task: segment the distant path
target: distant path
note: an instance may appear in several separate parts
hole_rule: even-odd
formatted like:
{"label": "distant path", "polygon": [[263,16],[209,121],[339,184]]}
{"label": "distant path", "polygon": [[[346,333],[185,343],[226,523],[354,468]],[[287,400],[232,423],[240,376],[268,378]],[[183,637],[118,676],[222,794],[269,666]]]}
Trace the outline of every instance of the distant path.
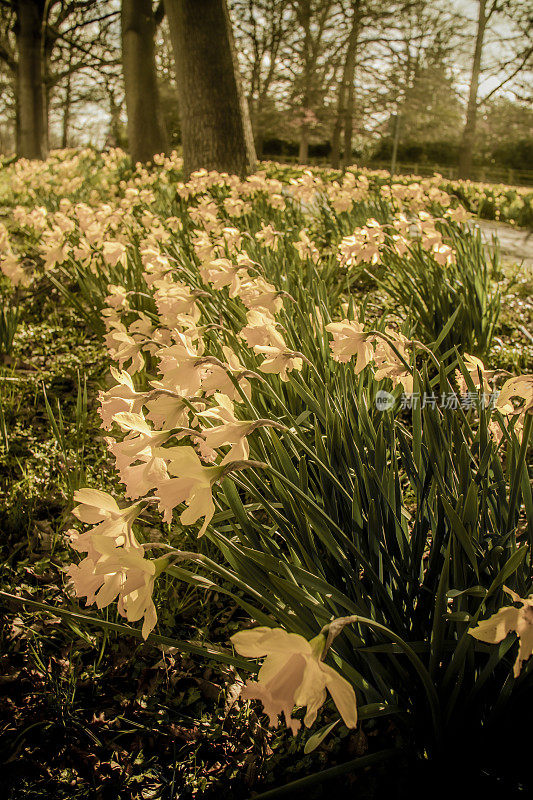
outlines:
{"label": "distant path", "polygon": [[533,267],[533,231],[514,228],[506,224],[488,220],[476,219],[471,222],[480,229],[483,242],[489,246],[492,244],[492,238],[495,234],[499,240],[500,250],[501,254],[505,261],[513,261],[519,263],[523,263],[529,267]]}

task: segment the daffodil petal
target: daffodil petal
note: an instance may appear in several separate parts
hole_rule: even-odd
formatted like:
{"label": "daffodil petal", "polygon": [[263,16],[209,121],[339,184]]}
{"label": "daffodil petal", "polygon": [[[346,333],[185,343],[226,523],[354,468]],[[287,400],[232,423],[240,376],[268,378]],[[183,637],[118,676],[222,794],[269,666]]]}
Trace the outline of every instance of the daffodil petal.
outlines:
{"label": "daffodil petal", "polygon": [[355,728],[357,725],[357,709],[355,691],[348,681],[327,664],[321,663],[320,668],[325,673],[326,679],[326,685],[341,716],[345,724],[349,728]]}

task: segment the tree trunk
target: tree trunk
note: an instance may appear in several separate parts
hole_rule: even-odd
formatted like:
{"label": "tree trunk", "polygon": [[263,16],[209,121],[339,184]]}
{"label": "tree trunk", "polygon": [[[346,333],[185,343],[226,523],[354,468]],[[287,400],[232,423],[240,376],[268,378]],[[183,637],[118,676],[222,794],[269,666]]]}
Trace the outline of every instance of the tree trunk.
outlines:
{"label": "tree trunk", "polygon": [[21,136],[20,113],[20,107],[18,95],[18,82],[16,79],[14,93],[15,97],[15,152],[20,155],[21,149]]}
{"label": "tree trunk", "polygon": [[338,94],[337,113],[332,137],[331,164],[334,169],[338,169],[340,165],[341,136],[343,125],[347,120],[349,125],[350,157],[351,155],[351,144],[353,105],[353,86],[355,75],[356,56],[360,21],[360,0],[354,0],[352,23],[349,35],[343,72]]}
{"label": "tree trunk", "polygon": [[49,117],[50,111],[51,88],[45,81],[43,90],[44,100],[44,113],[43,132],[45,153],[48,154],[50,147]]}
{"label": "tree trunk", "polygon": [[254,140],[257,159],[261,159],[263,157],[264,139],[264,135],[262,130],[258,128]]}
{"label": "tree trunk", "polygon": [[241,86],[230,20],[225,0],[165,0],[165,6],[174,51],[179,98],[185,175],[202,168],[244,176],[255,169],[256,160],[251,126],[246,102]]}
{"label": "tree trunk", "polygon": [[343,166],[346,167],[352,163],[352,150],[353,128],[354,98],[355,94],[354,83],[354,74],[348,87],[347,99],[344,117],[344,141]]}
{"label": "tree trunk", "polygon": [[[65,99],[63,108],[62,131],[62,141],[61,145],[63,149],[68,148],[69,126],[70,122],[71,100],[71,75],[70,72],[67,76],[67,82],[65,92]],[[69,59],[69,67],[70,65],[70,57]]]}
{"label": "tree trunk", "polygon": [[313,43],[311,31],[312,7],[310,0],[300,0],[298,4],[297,16],[304,32],[303,43],[302,83],[303,87],[301,110],[302,117],[300,125],[299,157],[299,163],[304,164],[308,162],[309,150],[310,120],[311,98],[313,93],[314,75]]}
{"label": "tree trunk", "polygon": [[72,64],[72,48],[69,48],[68,54],[67,69],[65,92],[65,96],[63,106],[62,129],[61,147],[64,149],[68,147],[69,131],[71,110],[72,94],[72,74],[71,70]]}
{"label": "tree trunk", "polygon": [[46,137],[43,69],[43,43],[42,36],[44,0],[17,0],[17,24],[16,33],[18,57],[17,86],[19,117],[19,156],[30,159],[44,159],[46,155]]}
{"label": "tree trunk", "polygon": [[309,131],[308,124],[304,121],[301,126],[300,131],[299,156],[299,164],[306,164],[308,160],[309,146]]}
{"label": "tree trunk", "polygon": [[166,151],[166,133],[160,109],[155,60],[155,47],[154,40],[156,28],[152,5],[152,0],[123,0],[121,15],[122,54],[128,124],[127,128],[130,154],[134,163],[145,163],[151,161],[154,155]]}
{"label": "tree trunk", "polygon": [[108,98],[110,119],[108,132],[105,147],[123,147],[124,143],[124,136],[121,123],[121,104],[117,102],[114,89],[110,82],[107,82],[105,87]]}
{"label": "tree trunk", "polygon": [[339,88],[339,92],[337,108],[337,113],[332,137],[331,154],[331,165],[333,169],[339,169],[340,165],[340,142],[341,138],[344,106],[344,96],[345,94],[343,85],[344,81],[344,77],[342,82]]}
{"label": "tree trunk", "polygon": [[471,176],[475,137],[478,105],[477,101],[484,36],[487,22],[486,5],[486,0],[479,0],[479,10],[476,39],[470,84],[465,126],[463,130],[459,158],[459,178],[467,178]]}

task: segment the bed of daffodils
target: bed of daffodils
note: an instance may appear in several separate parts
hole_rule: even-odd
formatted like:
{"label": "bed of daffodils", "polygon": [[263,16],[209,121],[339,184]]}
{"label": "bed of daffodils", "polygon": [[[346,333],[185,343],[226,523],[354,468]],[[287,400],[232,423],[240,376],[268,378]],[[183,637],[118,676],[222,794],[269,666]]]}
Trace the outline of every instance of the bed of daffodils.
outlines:
{"label": "bed of daffodils", "polygon": [[[164,580],[223,595],[241,609],[242,628],[222,647],[196,642],[207,658],[233,663],[243,675],[240,701],[256,701],[274,727],[282,720],[294,733],[324,721],[309,747],[316,746],[337,724],[352,729],[366,719],[395,716],[419,758],[436,756],[494,731],[502,714],[531,691],[533,674],[532,497],[528,471],[533,410],[533,375],[499,373],[486,361],[501,303],[490,277],[498,264],[484,250],[457,193],[477,212],[482,189],[452,186],[446,193],[440,179],[387,181],[383,174],[348,170],[343,174],[266,165],[247,179],[200,171],[183,183],[178,156],[158,158],[156,168],[130,170],[121,150],[100,154],[88,151],[58,153],[42,164],[18,161],[9,171],[12,210],[0,230],[0,268],[14,297],[36,280],[48,280],[104,339],[109,356],[109,381],[99,394],[99,416],[121,492],[86,486],[74,492],[74,522],[67,534],[73,554],[67,577],[80,601],[101,611],[116,603],[126,632],[138,625],[145,639],[158,630],[158,583]],[[496,199],[500,215],[530,221],[531,196],[517,190],[517,200]],[[396,310],[388,315],[364,297],[367,283],[374,280]],[[192,530],[199,546],[190,549]]]}
{"label": "bed of daffodils", "polygon": [[530,188],[509,186],[502,184],[489,184],[477,182],[454,180],[443,186],[463,202],[470,211],[481,218],[508,223],[515,226],[532,227],[533,223],[533,192]]}

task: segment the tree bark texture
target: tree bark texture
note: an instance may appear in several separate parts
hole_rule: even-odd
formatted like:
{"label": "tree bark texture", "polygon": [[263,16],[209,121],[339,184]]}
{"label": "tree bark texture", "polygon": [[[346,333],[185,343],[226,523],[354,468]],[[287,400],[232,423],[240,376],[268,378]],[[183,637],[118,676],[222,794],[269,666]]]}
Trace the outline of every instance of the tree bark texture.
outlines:
{"label": "tree bark texture", "polygon": [[17,0],[17,16],[16,33],[18,57],[17,80],[17,96],[19,120],[18,145],[18,156],[30,159],[45,159],[47,154],[47,127],[45,119],[45,104],[43,74],[43,26],[44,0]]}
{"label": "tree bark texture", "polygon": [[167,145],[165,128],[160,108],[155,59],[155,47],[154,40],[156,27],[151,0],[123,0],[121,14],[122,53],[126,104],[128,121],[127,125],[129,149],[133,162],[145,163],[151,161],[154,155],[165,152]]}
{"label": "tree bark texture", "polygon": [[470,178],[472,167],[478,107],[478,94],[484,36],[487,22],[486,0],[479,0],[479,9],[477,29],[469,92],[465,126],[463,130],[459,158],[459,178]]}
{"label": "tree bark texture", "polygon": [[344,126],[344,166],[348,165],[351,159],[353,120],[354,85],[358,38],[360,25],[360,0],[356,0],[353,5],[353,13],[352,24],[349,35],[342,77],[338,92],[337,111],[332,140],[331,161],[332,167],[336,169],[340,168],[341,142],[341,136]]}
{"label": "tree bark texture", "polygon": [[61,147],[64,149],[68,147],[71,105],[71,75],[68,73],[67,79],[67,83],[65,91],[65,98],[63,107],[62,130],[62,136]]}
{"label": "tree bark texture", "polygon": [[185,176],[201,168],[245,176],[255,169],[256,160],[252,131],[245,97],[242,89],[226,0],[164,0],[175,59],[179,99]]}
{"label": "tree bark texture", "polygon": [[[344,137],[343,160],[343,166],[346,167],[352,163],[353,155],[352,147],[353,133],[354,104],[355,100],[354,74],[352,74],[352,78],[348,86],[346,105],[344,112]],[[355,71],[355,63],[354,68]]]}

